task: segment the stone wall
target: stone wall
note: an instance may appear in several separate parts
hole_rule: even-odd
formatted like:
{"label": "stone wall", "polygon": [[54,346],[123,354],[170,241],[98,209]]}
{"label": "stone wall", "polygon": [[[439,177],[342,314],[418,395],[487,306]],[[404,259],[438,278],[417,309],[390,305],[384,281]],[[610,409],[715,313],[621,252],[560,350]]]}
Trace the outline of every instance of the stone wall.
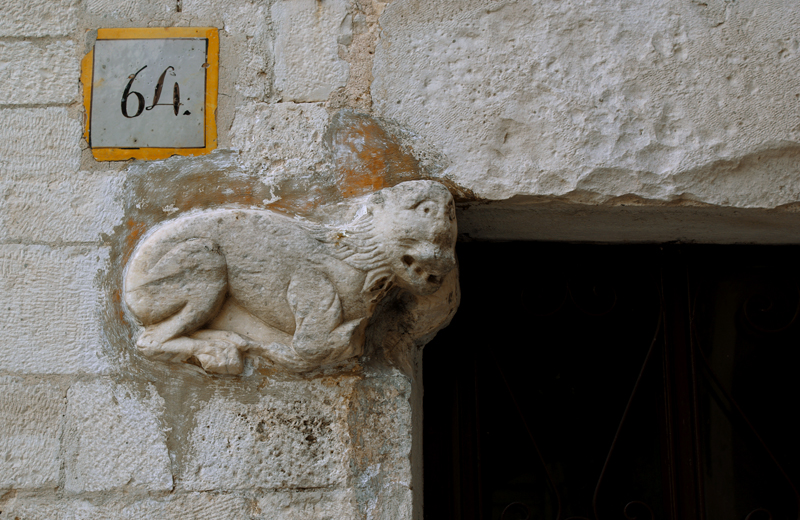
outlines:
{"label": "stone wall", "polygon": [[[310,215],[320,203],[409,178],[442,180],[457,196],[459,227],[463,239],[797,243],[800,233],[800,13],[795,0],[541,1],[465,0],[5,0],[0,17],[0,519],[214,518],[223,519],[420,518],[420,384],[373,352],[344,366],[299,377],[250,366],[242,377],[211,377],[192,366],[163,366],[140,357],[132,343],[137,329],[120,302],[121,272],[139,237],[155,224],[192,209],[236,203]],[[99,27],[213,26],[220,29],[219,149],[209,156],[158,161],[96,162],[84,140],[79,66]],[[339,141],[331,134],[340,122],[355,130]],[[347,108],[369,117],[336,113]],[[342,177],[356,181],[342,189]]]}

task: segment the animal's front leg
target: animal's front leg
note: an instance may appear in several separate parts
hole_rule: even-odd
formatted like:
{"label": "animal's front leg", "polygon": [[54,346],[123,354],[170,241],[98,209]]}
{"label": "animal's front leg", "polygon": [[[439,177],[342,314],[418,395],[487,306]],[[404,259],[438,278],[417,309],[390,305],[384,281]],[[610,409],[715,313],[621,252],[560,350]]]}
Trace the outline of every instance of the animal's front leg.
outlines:
{"label": "animal's front leg", "polygon": [[294,275],[287,291],[288,301],[295,315],[296,328],[292,341],[292,349],[310,369],[324,364],[338,362],[363,353],[364,333],[368,321],[365,317],[345,322],[342,304],[336,289],[323,273],[313,270],[303,270]]}

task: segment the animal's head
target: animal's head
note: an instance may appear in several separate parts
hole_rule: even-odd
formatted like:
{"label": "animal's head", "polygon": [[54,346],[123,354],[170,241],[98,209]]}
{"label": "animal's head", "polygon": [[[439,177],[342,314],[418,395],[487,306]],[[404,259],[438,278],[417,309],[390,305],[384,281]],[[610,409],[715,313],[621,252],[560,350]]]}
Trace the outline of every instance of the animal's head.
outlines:
{"label": "animal's head", "polygon": [[374,231],[388,255],[388,263],[398,285],[419,295],[433,294],[441,285],[444,278],[455,266],[455,245],[457,232],[454,201],[449,191],[440,183],[433,181],[409,181],[375,192],[369,200],[374,220]]}

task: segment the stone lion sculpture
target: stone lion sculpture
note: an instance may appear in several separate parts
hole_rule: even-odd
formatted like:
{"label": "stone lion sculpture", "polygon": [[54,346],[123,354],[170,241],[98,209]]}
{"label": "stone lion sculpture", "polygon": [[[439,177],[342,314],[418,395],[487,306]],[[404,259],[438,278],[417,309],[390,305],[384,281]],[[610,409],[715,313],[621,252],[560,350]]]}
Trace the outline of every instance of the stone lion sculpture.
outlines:
{"label": "stone lion sculpture", "polygon": [[291,371],[302,372],[363,354],[365,329],[379,301],[394,287],[422,296],[434,294],[455,265],[456,220],[453,197],[443,185],[432,181],[410,181],[370,194],[350,223],[336,228],[262,209],[217,209],[190,214],[162,224],[138,244],[124,274],[124,302],[145,328],[135,344],[145,356],[158,360],[197,363],[209,373],[240,374],[243,368],[243,352],[252,351]]}

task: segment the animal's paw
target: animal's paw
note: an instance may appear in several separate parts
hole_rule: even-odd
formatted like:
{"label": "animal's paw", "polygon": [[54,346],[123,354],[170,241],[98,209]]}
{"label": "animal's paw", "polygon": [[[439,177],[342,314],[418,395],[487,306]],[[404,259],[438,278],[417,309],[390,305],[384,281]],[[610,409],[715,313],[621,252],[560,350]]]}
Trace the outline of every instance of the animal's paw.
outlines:
{"label": "animal's paw", "polygon": [[368,324],[369,320],[365,318],[361,318],[344,323],[335,331],[339,337],[335,339],[343,344],[344,348],[336,357],[337,361],[363,355],[364,344],[365,340],[365,331]]}
{"label": "animal's paw", "polygon": [[153,336],[146,331],[137,339],[136,344],[141,354],[149,358],[155,358],[164,353],[163,343],[153,338]]}
{"label": "animal's paw", "polygon": [[247,342],[240,336],[234,333],[225,331],[204,330],[195,333],[191,337],[197,341],[197,345],[194,349],[194,356],[206,372],[215,374],[238,375],[243,371],[243,357],[240,351],[247,346]]}

